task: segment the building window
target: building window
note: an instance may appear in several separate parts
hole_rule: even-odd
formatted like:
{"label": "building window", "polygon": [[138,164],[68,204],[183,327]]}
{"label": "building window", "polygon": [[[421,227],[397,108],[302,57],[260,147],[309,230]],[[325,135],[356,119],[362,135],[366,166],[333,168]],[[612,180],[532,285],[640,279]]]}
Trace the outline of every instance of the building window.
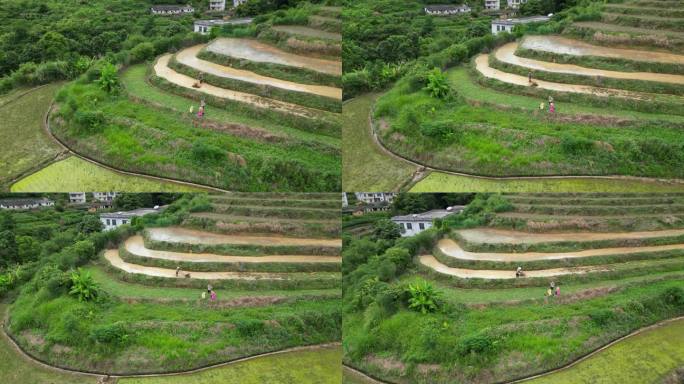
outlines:
{"label": "building window", "polygon": [[406,223],[406,226],[408,230],[412,230],[412,223]]}
{"label": "building window", "polygon": [[419,223],[419,228],[420,230],[424,230],[425,228],[425,227],[424,223]]}
{"label": "building window", "polygon": [[106,219],[106,224],[107,226],[111,225],[110,219]]}
{"label": "building window", "polygon": [[127,220],[122,220],[122,224],[127,224]]}

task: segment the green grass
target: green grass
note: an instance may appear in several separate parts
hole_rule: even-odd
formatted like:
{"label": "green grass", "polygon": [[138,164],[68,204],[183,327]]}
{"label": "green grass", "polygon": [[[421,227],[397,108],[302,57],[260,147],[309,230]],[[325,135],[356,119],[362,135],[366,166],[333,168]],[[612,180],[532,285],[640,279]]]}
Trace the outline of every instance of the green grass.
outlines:
{"label": "green grass", "polygon": [[[97,379],[93,377],[88,377],[54,371],[37,365],[27,360],[14,349],[3,333],[0,337],[0,382],[4,383],[25,384],[97,384]],[[4,314],[8,304],[0,304],[0,313]]]}
{"label": "green grass", "polygon": [[[103,370],[111,373],[169,371],[185,370],[227,361],[242,357],[299,346],[327,343],[339,340],[341,319],[338,299],[300,301],[266,306],[221,309],[205,303],[187,302],[126,302],[111,298],[100,303],[81,302],[60,292],[34,292],[24,291],[11,308],[11,330],[23,346],[33,354],[47,361],[76,369]],[[44,340],[44,343],[35,343],[30,340]],[[37,338],[26,338],[29,333]]]}
{"label": "green grass", "polygon": [[433,192],[437,191],[444,192],[599,192],[659,192],[684,191],[684,185],[665,182],[616,179],[599,179],[583,178],[561,179],[531,180],[494,180],[454,175],[432,171],[428,176],[411,187],[410,192]]}
{"label": "green grass", "polygon": [[[517,305],[491,305],[484,307],[465,308],[456,304],[461,302],[457,291],[446,293],[445,301],[455,303],[443,306],[443,311],[427,314],[409,311],[402,305],[394,312],[384,313],[376,307],[362,312],[345,313],[344,326],[345,360],[373,375],[394,381],[401,379],[415,383],[466,383],[503,382],[561,366],[607,343],[633,331],[661,320],[682,315],[684,308],[679,304],[664,304],[661,294],[668,288],[684,286],[680,279],[630,287],[610,294],[591,297],[564,305],[548,304],[538,301],[521,303]],[[381,358],[394,368],[383,368],[384,364],[370,362],[364,358],[371,355]],[[425,372],[413,368],[419,364],[435,365],[435,371]],[[672,364],[665,359],[664,365]],[[473,349],[479,352],[467,352]]]}
{"label": "green grass", "polygon": [[125,379],[119,380],[118,384],[250,384],[274,383],[283,384],[335,384],[340,382],[342,373],[340,368],[341,360],[341,349],[337,347],[315,350],[306,350],[274,355],[241,362],[218,368],[190,375],[168,377]]}
{"label": "green grass", "polygon": [[45,132],[43,126],[43,118],[59,85],[53,84],[33,91],[17,99],[16,98],[27,90],[13,92],[8,95],[4,95],[0,101],[0,139],[2,146],[0,153],[0,189],[8,189],[11,180],[33,170],[42,163],[46,163],[55,158],[62,150]]}
{"label": "green grass", "polygon": [[[473,289],[453,287],[438,281],[433,281],[436,287],[440,288],[447,299],[457,302],[472,305],[489,304],[511,304],[517,301],[525,301],[532,300],[541,301],[545,292],[545,288],[535,287],[504,288],[494,289]],[[646,285],[663,280],[673,280],[680,279],[684,276],[683,272],[667,272],[663,273],[657,273],[641,276],[635,276],[612,280],[594,281],[582,283],[561,284],[562,296],[570,295],[591,290],[599,290],[614,287],[620,288],[632,285]],[[399,280],[404,283],[410,283],[421,278],[430,279],[426,275],[419,274],[411,276],[405,276]]]}
{"label": "green grass", "polygon": [[379,191],[395,191],[401,189],[411,178],[417,167],[390,157],[373,143],[368,120],[371,108],[377,96],[370,93],[347,102],[343,106],[343,171],[342,175],[344,191],[358,191],[362,190]]}
{"label": "green grass", "polygon": [[613,384],[629,383],[634,384],[647,384],[658,383],[670,371],[684,364],[684,320],[679,320],[631,337],[618,343],[582,362],[566,370],[526,382],[532,384],[588,384],[592,383]]}
{"label": "green grass", "polygon": [[175,183],[159,181],[146,178],[120,174],[98,166],[74,156],[52,164],[16,182],[11,188],[11,192],[65,192],[77,190],[109,190],[133,192],[195,192],[205,190],[198,188]]}

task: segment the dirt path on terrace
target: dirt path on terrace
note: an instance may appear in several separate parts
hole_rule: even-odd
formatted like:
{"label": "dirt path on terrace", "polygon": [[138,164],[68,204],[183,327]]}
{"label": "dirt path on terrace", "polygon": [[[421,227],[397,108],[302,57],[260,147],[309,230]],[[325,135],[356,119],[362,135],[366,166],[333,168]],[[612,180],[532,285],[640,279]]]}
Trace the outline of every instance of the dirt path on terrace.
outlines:
{"label": "dirt path on terrace", "polygon": [[463,250],[458,243],[451,239],[443,239],[438,242],[437,247],[444,255],[458,259],[484,261],[500,261],[504,262],[515,261],[526,261],[549,260],[579,258],[595,256],[618,255],[630,254],[648,252],[657,252],[675,250],[684,250],[684,244],[665,245],[659,246],[631,247],[604,248],[570,252],[547,253],[539,252],[510,253],[470,252]]}
{"label": "dirt path on terrace", "polygon": [[286,223],[307,223],[330,224],[335,224],[339,225],[339,221],[331,220],[301,219],[266,217],[243,216],[209,212],[200,212],[196,213],[191,213],[190,216],[195,217],[201,217],[225,221],[250,222],[266,222],[270,223],[274,222],[283,224]]}
{"label": "dirt path on terrace", "polygon": [[649,35],[670,36],[680,38],[684,38],[684,32],[680,32],[671,30],[642,28],[636,27],[631,27],[607,23],[586,21],[588,22],[574,22],[573,25],[583,28],[587,28],[600,31],[623,32],[628,33]]}
{"label": "dirt path on terrace", "polygon": [[311,28],[303,26],[289,25],[277,25],[272,27],[274,30],[291,34],[321,39],[326,39],[336,41],[342,41],[342,37],[340,33],[330,32],[318,29]]}
{"label": "dirt path on terrace", "polygon": [[[582,85],[558,83],[534,79],[538,89],[543,89],[560,92],[565,92],[587,94],[603,97],[617,97],[626,99],[641,100],[652,100],[655,94],[633,92],[610,88],[604,88]],[[529,87],[531,86],[528,80],[527,76],[523,76],[505,72],[489,67],[488,54],[481,54],[475,60],[477,70],[484,76],[490,78],[514,85]],[[672,99],[676,99],[681,102],[684,102],[684,98],[672,96]]]}
{"label": "dirt path on terrace", "polygon": [[[122,260],[117,249],[112,250],[106,250],[104,256],[113,266],[128,273],[136,274],[140,274],[157,277],[186,279],[183,272],[178,276],[176,276],[176,270],[138,265],[128,263]],[[260,279],[279,280],[288,280],[288,274],[253,272],[194,272],[189,272],[192,279],[209,280],[256,280]]]}
{"label": "dirt path on terrace", "polygon": [[265,98],[258,96],[217,87],[209,84],[203,83],[200,88],[192,88],[197,81],[193,78],[177,72],[170,68],[168,64],[173,55],[167,54],[160,57],[154,65],[154,71],[157,76],[178,86],[221,98],[249,104],[260,108],[273,110],[303,117],[311,117],[305,108],[298,105]]}
{"label": "dirt path on terrace", "polygon": [[227,256],[208,253],[190,253],[166,251],[147,249],[142,236],[134,236],[126,240],[125,245],[126,250],[136,256],[158,259],[178,261],[184,261],[204,263],[208,262],[229,263],[332,263],[341,263],[341,258],[337,256],[319,256],[297,255],[279,255],[257,256]]}
{"label": "dirt path on terrace", "polygon": [[202,72],[217,76],[266,86],[270,86],[292,91],[307,93],[342,100],[342,89],[333,87],[316,85],[302,84],[274,78],[263,76],[250,71],[237,69],[196,58],[200,51],[207,45],[201,44],[179,51],[176,55],[176,60],[181,63]]}
{"label": "dirt path on terrace", "polygon": [[[514,270],[509,271],[501,270],[476,270],[460,268],[455,268],[449,267],[441,263],[433,255],[424,255],[419,257],[420,263],[434,270],[439,273],[464,278],[499,279],[516,279]],[[539,270],[531,270],[525,271],[525,278],[542,277],[549,277],[573,274],[582,274],[592,272],[603,272],[611,269],[601,266],[591,266],[589,267],[580,267],[562,268]]]}
{"label": "dirt path on terrace", "polygon": [[206,50],[214,53],[255,62],[271,63],[307,69],[336,76],[342,76],[342,65],[341,61],[336,61],[303,56],[287,52],[270,45],[262,43],[257,40],[252,39],[230,38],[218,38],[207,46]]}
{"label": "dirt path on terrace", "polygon": [[604,233],[588,232],[546,233],[532,233],[510,230],[490,228],[475,228],[455,231],[468,242],[498,244],[502,243],[517,244],[531,244],[551,242],[578,241],[576,242],[609,240],[638,239],[642,239],[679,236],[684,235],[684,229],[680,229],[653,231]]}
{"label": "dirt path on terrace", "polygon": [[635,80],[642,80],[668,83],[679,84],[684,84],[684,76],[671,74],[662,74],[650,72],[622,72],[588,68],[570,64],[561,64],[519,57],[515,55],[518,46],[518,42],[511,42],[497,49],[494,54],[497,59],[502,62],[535,70],[557,73],[576,75],[608,77],[609,78]]}
{"label": "dirt path on terrace", "polygon": [[676,64],[684,64],[684,55],[644,50],[623,49],[592,45],[585,42],[554,35],[531,35],[525,37],[521,44],[522,48],[559,54],[578,56],[593,56],[648,62],[673,63]]}
{"label": "dirt path on terrace", "polygon": [[176,243],[201,244],[211,245],[222,244],[257,245],[270,246],[310,246],[333,247],[341,247],[342,243],[341,239],[313,239],[275,236],[269,236],[225,234],[219,234],[179,227],[167,227],[165,228],[148,228],[147,231],[152,240]]}

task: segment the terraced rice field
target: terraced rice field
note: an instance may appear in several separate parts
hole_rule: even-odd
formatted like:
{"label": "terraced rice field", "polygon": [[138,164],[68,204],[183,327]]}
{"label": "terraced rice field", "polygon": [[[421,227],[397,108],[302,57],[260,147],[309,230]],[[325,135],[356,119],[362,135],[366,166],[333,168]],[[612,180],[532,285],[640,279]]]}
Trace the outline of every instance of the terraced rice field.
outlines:
{"label": "terraced rice field", "polygon": [[[121,75],[126,97],[104,101],[101,107],[111,125],[107,132],[76,133],[72,124],[56,117],[59,105],[52,114],[52,131],[75,152],[117,169],[140,175],[152,175],[227,190],[261,191],[266,190],[330,191],[339,189],[341,89],[339,85],[341,74],[340,57],[312,58],[304,45],[295,52],[285,50],[278,42],[261,38],[257,39],[220,39],[210,44],[186,48],[175,54],[166,54],[157,58],[149,70],[140,65],[129,68]],[[333,34],[328,23],[319,26],[311,25],[300,31],[326,40]],[[206,102],[205,116],[201,119],[196,116],[200,102]],[[206,48],[211,54],[211,61],[197,57]],[[174,114],[173,124],[161,120]],[[331,14],[335,9],[321,9],[322,14]],[[122,129],[131,124],[135,129]],[[299,33],[302,26],[293,26]]]}
{"label": "terraced rice field", "polygon": [[[149,228],[143,236],[130,237],[119,249],[107,250],[103,259],[112,267],[125,273],[162,278],[172,285],[174,279],[182,285],[192,285],[194,281],[211,281],[218,282],[223,280],[250,281],[259,286],[268,286],[269,282],[277,282],[284,286],[296,286],[306,288],[308,283],[315,289],[338,287],[339,277],[341,239],[335,237],[340,231],[329,233],[327,237],[308,238],[280,232],[280,227],[271,228],[259,225],[262,221],[262,212],[271,215],[283,215],[284,220],[298,210],[320,215],[325,213],[326,209],[318,207],[336,201],[336,196],[324,194],[318,195],[295,195],[287,198],[277,194],[260,196],[261,205],[252,197],[236,194],[211,196],[213,209],[249,207],[250,214],[243,216],[241,220],[249,224],[250,218],[256,218],[257,227],[250,233],[235,232],[224,225],[219,213],[214,216],[202,216],[204,227],[212,226],[211,231],[180,227]],[[284,210],[291,198],[295,206],[290,211]],[[295,224],[305,228],[310,222]],[[340,208],[329,209],[337,213]],[[311,208],[304,205],[307,200]],[[316,254],[317,250],[324,253]]]}
{"label": "terraced rice field", "polygon": [[[98,260],[83,267],[111,301],[107,306],[92,306],[92,313],[98,312],[95,327],[111,321],[116,326],[126,323],[127,343],[84,358],[76,343],[58,354],[42,349],[31,335],[47,331],[38,327],[23,332],[18,330],[18,308],[25,308],[26,303],[14,302],[6,329],[16,331],[11,335],[30,355],[59,366],[98,373],[126,376],[139,373],[182,372],[272,352],[289,351],[282,354],[267,356],[177,377],[121,378],[119,382],[222,382],[231,382],[244,375],[240,382],[329,383],[339,381],[340,347],[339,301],[341,297],[341,244],[339,227],[309,234],[309,223],[296,223],[284,233],[280,227],[258,227],[249,232],[237,231],[219,224],[220,220],[204,220],[199,224],[186,215],[186,220],[176,227],[152,227],[125,240],[119,247],[105,250]],[[225,195],[211,195],[206,211],[211,212],[216,205],[249,206],[252,216],[246,215],[240,220],[247,222],[253,217],[261,224],[260,208],[271,215],[274,208],[283,210],[282,218],[292,213],[286,209],[292,200],[293,209],[320,213],[339,205],[339,193],[295,194],[266,193],[256,198],[254,194],[233,193]],[[64,295],[65,307],[84,304]],[[207,293],[210,284],[217,297],[212,300]],[[279,369],[262,370],[262,363]],[[287,362],[293,359],[301,361],[304,366]],[[291,353],[290,349],[299,347],[305,348]],[[318,221],[331,221],[324,217]]]}
{"label": "terraced rice field", "polygon": [[[641,217],[636,220],[644,222],[655,222],[651,226],[660,230],[635,230],[632,225],[624,225],[613,215],[605,214],[614,210],[628,215],[630,210],[661,211],[665,215],[676,214],[677,204],[684,195],[672,194],[657,197],[649,204],[647,195],[582,195],[570,196],[562,194],[551,197],[547,195],[510,194],[505,197],[513,203],[513,210],[497,214],[490,227],[456,230],[449,237],[439,241],[432,255],[424,255],[419,258],[420,265],[439,274],[460,279],[511,279],[522,283],[527,279],[557,277],[567,275],[585,275],[582,281],[589,281],[593,275],[598,276],[625,273],[636,275],[667,271],[681,271],[684,254],[684,229],[680,229],[683,222],[675,216],[664,222],[662,217]],[[540,221],[535,217],[527,218],[510,215],[535,210],[545,211],[549,207],[553,207],[552,217],[545,221]],[[565,217],[576,212],[582,212],[596,221],[595,227],[586,226],[579,217]],[[526,276],[516,278],[515,266],[523,266]],[[574,221],[575,227],[558,225],[565,221]],[[500,228],[513,225],[516,229]],[[553,205],[547,205],[553,199]]]}

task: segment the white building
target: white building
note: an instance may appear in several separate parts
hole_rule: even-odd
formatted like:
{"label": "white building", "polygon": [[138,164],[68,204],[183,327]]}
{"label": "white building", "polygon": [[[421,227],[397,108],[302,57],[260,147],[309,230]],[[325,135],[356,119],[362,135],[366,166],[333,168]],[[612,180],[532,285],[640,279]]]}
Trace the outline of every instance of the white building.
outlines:
{"label": "white building", "polygon": [[212,11],[225,11],[226,5],[226,0],[210,0],[209,3],[209,10]]}
{"label": "white building", "polygon": [[25,210],[41,208],[54,206],[54,201],[50,200],[46,198],[16,198],[12,199],[0,199],[0,209],[15,210]]}
{"label": "white building", "polygon": [[347,196],[346,192],[342,192],[342,207],[348,207],[348,205],[349,205]]}
{"label": "white building", "polygon": [[69,202],[73,204],[84,204],[87,202],[86,193],[84,192],[70,192],[69,195]]}
{"label": "white building", "polygon": [[102,202],[111,202],[116,198],[117,194],[117,192],[93,192],[93,196],[95,200]]}
{"label": "white building", "polygon": [[155,15],[168,16],[180,15],[191,14],[195,11],[193,7],[189,5],[184,6],[172,5],[157,5],[150,8],[151,13]]}
{"label": "white building", "polygon": [[396,195],[396,193],[371,192],[370,192],[355,192],[355,197],[356,195],[357,200],[361,201],[367,204],[385,202],[390,204]]}
{"label": "white building", "polygon": [[242,4],[246,2],[248,0],[233,0],[233,7],[235,7],[235,8]]}
{"label": "white building", "polygon": [[423,213],[392,217],[391,220],[402,228],[402,237],[413,236],[432,227],[434,219],[443,218],[452,214],[460,213],[466,206],[453,206],[446,209],[440,209],[428,211]]}
{"label": "white building", "polygon": [[472,12],[470,8],[466,3],[461,5],[429,5],[424,7],[425,13],[429,15],[442,16],[447,16],[460,14]]}
{"label": "white building", "polygon": [[486,10],[499,10],[500,8],[500,0],[485,0],[484,5]]}
{"label": "white building", "polygon": [[130,224],[134,217],[140,217],[152,213],[156,213],[160,212],[159,206],[154,208],[143,208],[130,211],[126,212],[122,212],[104,213],[100,214],[100,221],[102,222],[105,231],[114,229],[122,225]]}
{"label": "white building", "polygon": [[528,1],[526,0],[507,0],[508,9],[509,8],[514,9],[518,9],[521,5],[526,3]]}
{"label": "white building", "polygon": [[492,34],[496,35],[497,34],[502,32],[506,32],[511,33],[515,26],[517,25],[530,23],[543,22],[550,20],[550,16],[532,16],[530,17],[519,18],[509,19],[505,19],[493,20],[491,25],[492,29]]}
{"label": "white building", "polygon": [[220,19],[208,20],[196,20],[194,23],[194,32],[204,34],[210,34],[212,27],[219,27],[226,24],[237,25],[248,24],[252,22],[253,18],[237,18],[239,19],[224,20]]}

